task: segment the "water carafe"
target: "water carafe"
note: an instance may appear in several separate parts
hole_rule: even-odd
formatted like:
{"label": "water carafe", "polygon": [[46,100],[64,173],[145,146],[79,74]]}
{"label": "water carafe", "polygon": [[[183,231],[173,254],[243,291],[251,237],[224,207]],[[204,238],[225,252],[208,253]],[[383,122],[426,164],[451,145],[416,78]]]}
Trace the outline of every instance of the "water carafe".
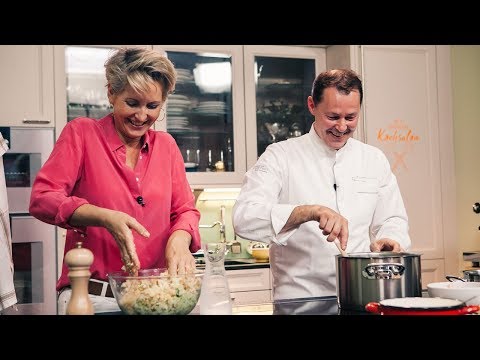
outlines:
{"label": "water carafe", "polygon": [[206,265],[202,285],[200,300],[200,315],[228,315],[232,314],[232,303],[224,263],[226,251],[226,242],[217,243],[203,243],[202,246]]}

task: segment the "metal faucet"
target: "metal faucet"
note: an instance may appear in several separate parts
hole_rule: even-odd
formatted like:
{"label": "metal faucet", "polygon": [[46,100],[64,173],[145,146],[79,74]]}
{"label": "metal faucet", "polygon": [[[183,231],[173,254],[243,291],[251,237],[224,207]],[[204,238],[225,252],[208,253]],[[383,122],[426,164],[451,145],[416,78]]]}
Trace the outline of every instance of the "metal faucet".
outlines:
{"label": "metal faucet", "polygon": [[209,225],[205,225],[201,224],[200,223],[199,228],[212,228],[218,225],[219,225],[220,237],[220,242],[226,243],[225,221],[225,205],[221,205],[220,210],[220,214],[221,220],[219,221],[215,221],[213,224]]}

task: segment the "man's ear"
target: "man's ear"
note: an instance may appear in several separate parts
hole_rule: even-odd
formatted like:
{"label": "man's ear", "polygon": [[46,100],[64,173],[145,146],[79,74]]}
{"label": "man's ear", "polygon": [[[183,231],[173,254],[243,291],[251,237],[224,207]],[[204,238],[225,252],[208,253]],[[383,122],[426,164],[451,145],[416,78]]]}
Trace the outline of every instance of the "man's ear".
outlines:
{"label": "man's ear", "polygon": [[308,96],[307,101],[307,105],[309,110],[312,115],[315,115],[315,106],[312,96]]}

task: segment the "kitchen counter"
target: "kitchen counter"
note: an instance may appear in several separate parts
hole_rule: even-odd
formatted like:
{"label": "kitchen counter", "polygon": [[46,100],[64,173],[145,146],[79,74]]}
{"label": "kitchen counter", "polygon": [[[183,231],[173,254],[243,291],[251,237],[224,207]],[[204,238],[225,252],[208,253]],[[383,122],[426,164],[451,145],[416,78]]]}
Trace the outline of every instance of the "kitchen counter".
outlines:
{"label": "kitchen counter", "polygon": [[[299,298],[274,301],[269,303],[234,306],[232,310],[232,315],[378,315],[367,311],[353,310],[348,310],[339,308],[336,296],[327,296],[325,297]],[[191,315],[199,315],[199,309],[198,306],[192,311]],[[428,297],[428,293],[426,291],[422,292],[422,297]]]}
{"label": "kitchen counter", "polygon": [[[336,296],[327,296],[325,297],[299,298],[276,301],[265,303],[233,306],[232,315],[356,315],[378,315],[364,311],[339,309]],[[199,308],[198,304],[189,315],[199,315]],[[122,315],[121,311],[112,313],[99,313],[96,315]],[[422,294],[423,297],[428,297],[428,294],[425,290]]]}
{"label": "kitchen counter", "polygon": [[[327,297],[304,298],[276,301],[269,303],[234,306],[232,310],[232,315],[341,315],[345,314],[368,315],[372,314],[365,312],[352,312],[340,311],[337,303],[337,299],[334,295]],[[189,315],[199,315],[199,309],[198,304]],[[122,315],[121,311],[112,313],[99,313],[96,315]]]}
{"label": "kitchen counter", "polygon": [[232,312],[235,315],[303,315],[339,315],[339,310],[336,296],[332,296],[330,297],[304,298],[298,299],[291,299],[279,301],[275,301],[272,303],[251,305],[235,306]]}
{"label": "kitchen counter", "polygon": [[[255,268],[269,268],[271,263],[267,262],[258,261],[252,258],[230,258],[225,260],[225,269],[228,270],[254,269]],[[205,265],[203,257],[199,257],[201,258],[196,258],[196,265],[197,269],[204,269]]]}
{"label": "kitchen counter", "polygon": [[[330,296],[326,297],[302,298],[275,301],[271,303],[234,306],[232,312],[233,315],[374,315],[365,311],[365,312],[339,309],[336,296]],[[191,315],[198,315],[195,308]]]}

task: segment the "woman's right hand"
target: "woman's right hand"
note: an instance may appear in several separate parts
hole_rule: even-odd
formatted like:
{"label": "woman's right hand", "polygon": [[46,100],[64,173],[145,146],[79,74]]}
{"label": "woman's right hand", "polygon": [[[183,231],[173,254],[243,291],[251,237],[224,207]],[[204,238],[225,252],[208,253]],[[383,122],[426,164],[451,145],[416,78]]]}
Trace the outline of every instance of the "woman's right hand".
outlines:
{"label": "woman's right hand", "polygon": [[132,232],[134,230],[141,235],[148,238],[150,235],[148,231],[134,218],[127,214],[119,211],[109,210],[104,220],[104,226],[113,236],[120,250],[122,260],[125,266],[125,269],[129,274],[136,275],[140,267],[140,262],[137,255]]}
{"label": "woman's right hand", "polygon": [[150,237],[149,232],[134,218],[123,212],[104,208],[89,204],[83,204],[74,211],[69,221],[71,226],[100,226],[106,228],[113,236],[120,250],[122,260],[125,266],[125,270],[131,274],[136,274],[140,268],[140,262],[137,255],[133,238],[132,230],[134,230],[144,237]]}

